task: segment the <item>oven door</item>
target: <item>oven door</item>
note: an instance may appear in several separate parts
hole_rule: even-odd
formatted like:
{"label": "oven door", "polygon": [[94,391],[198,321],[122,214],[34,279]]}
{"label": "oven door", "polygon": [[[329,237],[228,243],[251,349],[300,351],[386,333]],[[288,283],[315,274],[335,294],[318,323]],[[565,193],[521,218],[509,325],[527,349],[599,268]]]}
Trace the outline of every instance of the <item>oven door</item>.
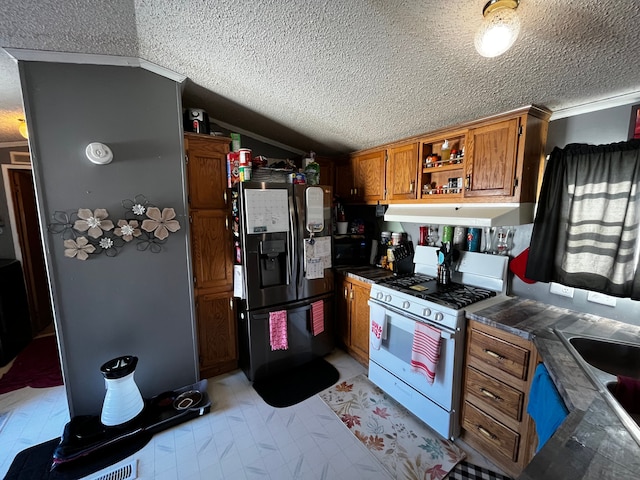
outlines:
{"label": "oven door", "polygon": [[[457,330],[452,330],[414,316],[404,311],[400,311],[390,306],[381,304],[372,299],[368,302],[370,306],[370,319],[385,320],[385,327],[381,346],[377,350],[370,344],[370,362],[374,362],[416,390],[443,409],[450,412],[459,408],[462,368],[464,337],[464,326]],[[422,374],[413,371],[410,366],[415,325],[418,320],[441,330],[440,357],[437,366],[434,382],[431,386]]]}

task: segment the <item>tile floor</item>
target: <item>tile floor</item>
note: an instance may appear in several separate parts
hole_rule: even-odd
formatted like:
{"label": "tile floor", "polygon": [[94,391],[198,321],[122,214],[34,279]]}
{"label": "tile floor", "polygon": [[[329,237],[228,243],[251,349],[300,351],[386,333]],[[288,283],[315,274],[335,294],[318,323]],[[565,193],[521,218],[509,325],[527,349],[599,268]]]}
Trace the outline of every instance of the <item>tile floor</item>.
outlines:
{"label": "tile floor", "polygon": [[[302,479],[353,480],[362,478],[388,480],[389,476],[375,458],[348,430],[318,395],[291,407],[274,408],[266,404],[254,390],[242,372],[237,371],[209,379],[208,390],[213,405],[210,413],[155,435],[147,445],[133,456],[138,462],[138,478],[159,480],[166,479],[250,479],[273,480]],[[0,412],[10,412],[0,431],[0,476],[4,477],[16,454],[26,448],[59,436],[69,419],[64,387],[41,389],[26,388],[0,395]],[[337,349],[326,358],[339,370],[341,381],[366,372],[365,368],[345,353]],[[457,442],[468,454],[467,461],[499,471],[489,461],[462,442]],[[131,457],[119,463],[130,463]]]}

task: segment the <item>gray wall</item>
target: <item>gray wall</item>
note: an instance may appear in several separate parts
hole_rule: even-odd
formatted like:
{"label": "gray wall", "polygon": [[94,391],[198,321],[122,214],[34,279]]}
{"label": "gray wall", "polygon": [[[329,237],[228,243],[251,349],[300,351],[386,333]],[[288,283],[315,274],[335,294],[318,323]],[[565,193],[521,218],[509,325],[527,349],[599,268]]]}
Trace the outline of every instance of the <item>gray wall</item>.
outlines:
{"label": "gray wall", "polygon": [[[632,104],[550,121],[546,151],[550,153],[556,146],[562,148],[568,144],[573,143],[608,144],[627,140]],[[578,311],[614,319],[634,325],[640,325],[640,302],[627,299],[617,298],[615,308],[587,301],[588,291],[575,289],[573,299],[549,293],[550,284],[540,282],[528,284],[509,273],[510,294]],[[516,256],[530,245],[533,224],[515,226],[514,247],[511,253],[512,258]],[[418,241],[420,223],[411,223],[381,222],[380,228],[392,231],[406,231],[414,243]]]}
{"label": "gray wall", "polygon": [[[175,82],[139,68],[30,62],[21,62],[20,70],[27,120],[33,133],[30,143],[41,229],[46,232],[54,211],[74,212],[81,208],[106,208],[114,222],[124,216],[123,200],[142,194],[153,204],[161,208],[173,207],[182,228],[168,237],[159,254],[137,250],[135,245],[128,245],[112,258],[101,255],[82,261],[65,257],[62,236],[46,233],[43,237],[53,296],[56,328],[61,348],[63,371],[71,415],[99,414],[106,389],[99,368],[104,362],[121,355],[130,354],[140,357],[135,377],[144,397],[191,384],[197,380],[198,370],[194,323],[182,138],[180,88]],[[113,150],[114,160],[108,166],[90,164],[84,153],[86,145],[96,141],[106,143]]]}

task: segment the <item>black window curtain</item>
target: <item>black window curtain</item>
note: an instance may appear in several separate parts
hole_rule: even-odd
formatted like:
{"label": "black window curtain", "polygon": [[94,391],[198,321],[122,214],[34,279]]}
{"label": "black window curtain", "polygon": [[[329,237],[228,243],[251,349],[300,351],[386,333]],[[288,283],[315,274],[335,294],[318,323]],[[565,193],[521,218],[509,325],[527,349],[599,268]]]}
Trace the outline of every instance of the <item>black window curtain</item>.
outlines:
{"label": "black window curtain", "polygon": [[639,246],[637,240],[640,205],[638,197],[640,184],[640,139],[604,145],[571,144],[562,149],[556,147],[551,154],[545,171],[533,229],[526,271],[527,278],[544,282],[557,282],[565,285],[640,301],[640,282],[638,278],[638,267]]}

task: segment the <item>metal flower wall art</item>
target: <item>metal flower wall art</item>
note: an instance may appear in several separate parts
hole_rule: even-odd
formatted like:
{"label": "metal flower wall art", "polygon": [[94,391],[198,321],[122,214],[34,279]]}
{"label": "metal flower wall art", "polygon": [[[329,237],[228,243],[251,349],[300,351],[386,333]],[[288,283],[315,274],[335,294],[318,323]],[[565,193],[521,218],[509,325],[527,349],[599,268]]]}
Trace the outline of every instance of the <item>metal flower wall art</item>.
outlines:
{"label": "metal flower wall art", "polygon": [[150,204],[143,195],[136,195],[133,200],[127,199],[120,202],[125,211],[123,216],[114,223],[106,209],[100,208],[94,210],[82,208],[70,213],[57,210],[52,216],[54,221],[48,225],[49,233],[62,235],[66,257],[84,260],[103,253],[109,257],[114,257],[125,245],[135,243],[138,251],[149,251],[159,253],[168,236],[181,228],[173,208],[159,208]]}

